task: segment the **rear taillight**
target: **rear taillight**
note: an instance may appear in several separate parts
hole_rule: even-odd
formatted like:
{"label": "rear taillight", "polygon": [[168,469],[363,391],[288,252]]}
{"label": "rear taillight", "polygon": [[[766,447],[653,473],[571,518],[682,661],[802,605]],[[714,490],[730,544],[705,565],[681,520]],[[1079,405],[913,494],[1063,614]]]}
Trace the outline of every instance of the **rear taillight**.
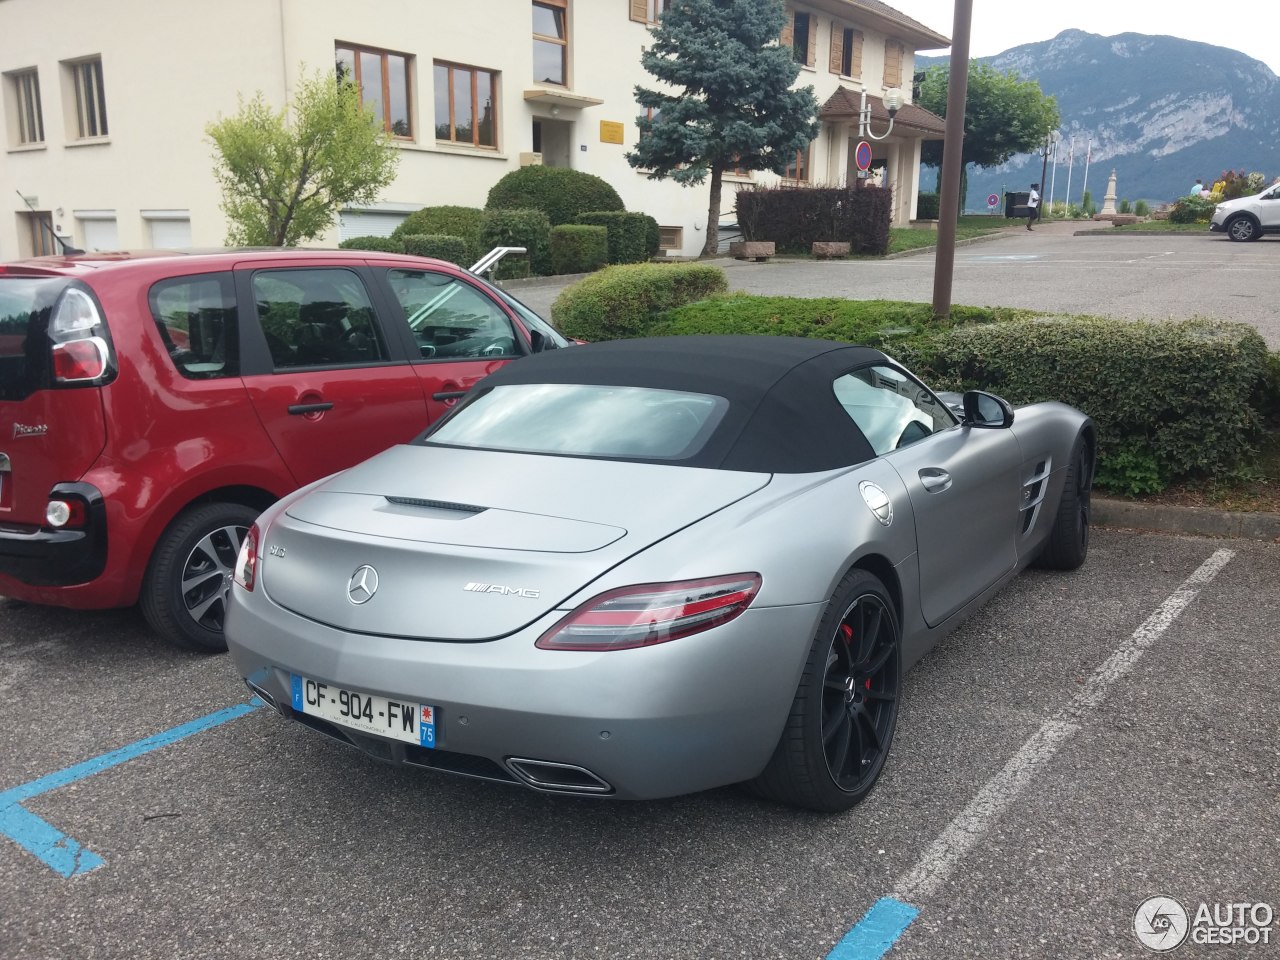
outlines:
{"label": "rear taillight", "polygon": [[662,643],[695,634],[729,622],[746,610],[760,589],[762,578],[756,572],[704,579],[635,585],[608,591],[584,603],[541,636],[535,645],[543,649],[595,651],[628,649]]}
{"label": "rear taillight", "polygon": [[50,500],[46,506],[46,523],[53,528],[62,529],[79,529],[86,526],[88,522],[88,506],[84,501],[77,498],[56,498]]}
{"label": "rear taillight", "polygon": [[63,292],[53,310],[48,326],[55,382],[63,384],[86,384],[97,383],[114,374],[116,366],[114,352],[108,329],[95,300],[85,289],[71,285]]}
{"label": "rear taillight", "polygon": [[234,582],[252,593],[256,580],[260,532],[258,526],[255,522],[250,528],[240,548],[234,572]]}

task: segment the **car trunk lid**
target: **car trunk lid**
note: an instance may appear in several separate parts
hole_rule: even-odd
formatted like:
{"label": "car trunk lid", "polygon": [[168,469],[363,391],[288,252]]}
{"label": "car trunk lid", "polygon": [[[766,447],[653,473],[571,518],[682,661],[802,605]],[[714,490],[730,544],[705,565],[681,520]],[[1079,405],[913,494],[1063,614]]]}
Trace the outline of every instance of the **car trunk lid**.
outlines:
{"label": "car trunk lid", "polygon": [[769,475],[636,463],[400,445],[329,481],[290,506],[267,530],[260,548],[262,586],[273,601],[301,615],[348,631],[413,638],[476,641],[506,635],[531,623],[632,554],[760,489],[769,482]]}
{"label": "car trunk lid", "polygon": [[48,496],[55,483],[78,481],[96,460],[106,443],[106,428],[100,388],[94,386],[53,388],[52,378],[51,344],[46,332],[54,301],[67,282],[63,277],[24,276],[0,269],[0,523],[25,527],[43,525]]}

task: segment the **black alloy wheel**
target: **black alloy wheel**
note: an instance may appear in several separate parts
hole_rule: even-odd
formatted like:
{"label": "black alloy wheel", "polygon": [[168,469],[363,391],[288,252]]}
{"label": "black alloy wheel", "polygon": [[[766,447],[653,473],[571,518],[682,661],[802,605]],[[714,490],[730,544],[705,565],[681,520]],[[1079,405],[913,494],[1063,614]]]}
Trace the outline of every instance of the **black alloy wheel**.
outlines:
{"label": "black alloy wheel", "polygon": [[1035,561],[1036,566],[1050,569],[1073,570],[1081,566],[1087,557],[1090,538],[1091,493],[1093,466],[1092,454],[1084,438],[1078,438],[1073,449],[1058,508],[1050,535],[1042,551]]}
{"label": "black alloy wheel", "polygon": [[844,615],[832,637],[826,657],[822,701],[822,742],[828,773],[840,789],[852,794],[865,794],[879,774],[895,729],[900,680],[897,630],[892,613],[881,598],[870,592],[859,597]]}
{"label": "black alloy wheel", "polygon": [[894,602],[880,580],[866,570],[852,569],[839,584],[816,631],[783,733],[765,770],[749,785],[756,793],[792,805],[830,813],[849,809],[867,796],[882,772],[896,726],[902,686],[901,634]]}

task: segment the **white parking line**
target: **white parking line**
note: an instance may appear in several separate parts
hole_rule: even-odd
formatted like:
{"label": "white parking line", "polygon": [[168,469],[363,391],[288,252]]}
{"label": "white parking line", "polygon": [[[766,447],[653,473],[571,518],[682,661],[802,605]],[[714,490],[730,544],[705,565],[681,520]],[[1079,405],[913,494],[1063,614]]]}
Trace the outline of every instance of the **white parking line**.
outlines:
{"label": "white parking line", "polygon": [[898,882],[893,897],[914,905],[934,894],[990,827],[1079,726],[1081,714],[1096,707],[1114,683],[1128,674],[1145,652],[1158,639],[1235,554],[1233,550],[1219,549],[1179,586],[1098,669],[1068,705],[1043,724],[979,792],[924,853],[914,868]]}

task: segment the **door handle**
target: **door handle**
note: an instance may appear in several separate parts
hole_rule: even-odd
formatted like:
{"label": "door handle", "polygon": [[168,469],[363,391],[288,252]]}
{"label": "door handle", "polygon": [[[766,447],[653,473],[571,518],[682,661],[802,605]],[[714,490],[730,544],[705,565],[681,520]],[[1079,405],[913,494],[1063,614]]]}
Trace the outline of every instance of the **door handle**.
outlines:
{"label": "door handle", "polygon": [[304,403],[292,404],[287,407],[287,412],[291,415],[304,415],[324,412],[333,408],[334,402],[310,402]]}
{"label": "door handle", "polygon": [[935,468],[924,468],[919,471],[919,478],[926,491],[933,493],[939,493],[948,489],[952,483],[951,475],[943,470]]}
{"label": "door handle", "polygon": [[447,391],[437,392],[432,395],[432,399],[436,401],[446,402],[451,400],[455,400],[464,396],[469,392],[466,390],[458,390],[454,391]]}

